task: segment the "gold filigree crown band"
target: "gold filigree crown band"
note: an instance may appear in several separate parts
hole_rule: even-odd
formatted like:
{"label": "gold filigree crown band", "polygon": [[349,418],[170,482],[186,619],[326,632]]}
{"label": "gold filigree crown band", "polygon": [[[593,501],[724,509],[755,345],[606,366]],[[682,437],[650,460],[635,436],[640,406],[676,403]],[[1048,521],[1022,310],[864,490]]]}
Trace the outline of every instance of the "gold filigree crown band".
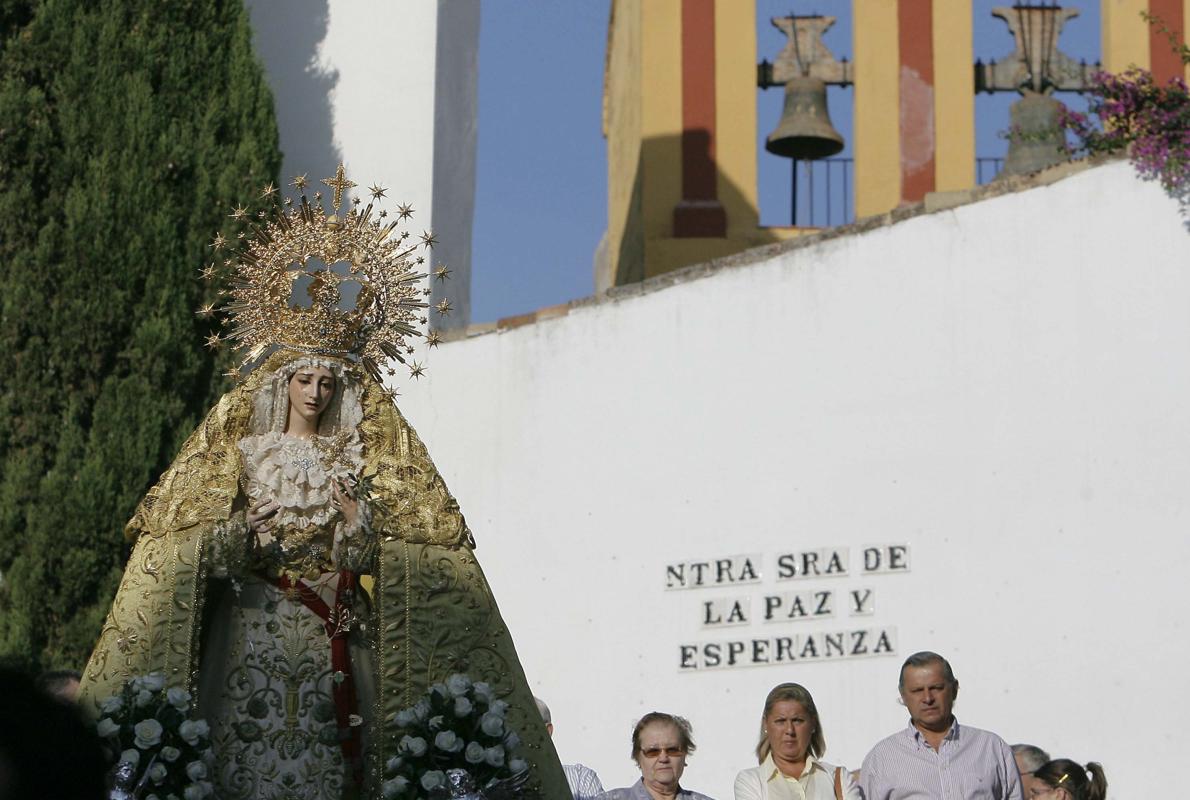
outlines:
{"label": "gold filigree crown band", "polygon": [[[409,232],[397,228],[414,213],[411,205],[400,205],[393,221],[378,204],[388,190],[375,185],[370,188],[372,199],[361,209],[359,196],[341,217],[339,213],[344,191],[355,186],[340,163],[335,176],[321,181],[334,190],[330,213],[322,206],[322,191],[306,197],[307,177],[299,175],[291,184],[301,193],[297,203],[287,197],[280,206],[276,202],[277,190],[271,184],[264,189],[260,198],[273,203],[272,213],[259,211],[259,222],[249,222],[250,231],[237,234],[242,246],[222,262],[229,269],[230,287],[221,292],[225,305],[207,304],[198,313],[222,312],[228,333],[207,338],[208,347],[229,340],[245,354],[243,365],[255,361],[272,347],[280,347],[316,355],[355,357],[375,380],[383,383],[382,364],[389,376],[396,374],[388,362],[395,361],[408,365],[412,377],[420,377],[425,367],[405,359],[415,353],[414,342],[424,337],[431,347],[438,343],[437,334],[423,334],[430,290],[424,283],[429,275],[418,270],[426,261],[418,249],[429,250],[437,241],[428,230],[411,243]],[[217,254],[234,249],[220,231],[210,245]],[[239,222],[248,219],[246,208],[239,206],[229,216]],[[214,279],[218,270],[214,262],[201,271],[204,278]],[[434,306],[441,316],[450,312],[449,300]],[[442,265],[433,274],[444,281],[451,271]],[[343,308],[353,298],[353,308]]]}

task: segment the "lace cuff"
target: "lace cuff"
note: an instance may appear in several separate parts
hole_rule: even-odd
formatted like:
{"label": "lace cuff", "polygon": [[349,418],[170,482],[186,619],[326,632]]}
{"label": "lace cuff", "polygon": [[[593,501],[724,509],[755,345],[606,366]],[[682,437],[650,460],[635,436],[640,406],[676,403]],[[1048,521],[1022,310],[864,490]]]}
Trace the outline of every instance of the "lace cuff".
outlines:
{"label": "lace cuff", "polygon": [[232,514],[230,518],[215,525],[210,538],[211,553],[210,560],[212,577],[220,579],[244,575],[250,571],[249,559],[251,555],[249,551],[248,534],[249,530],[246,520],[245,512],[240,511]]}
{"label": "lace cuff", "polygon": [[372,527],[372,517],[369,505],[361,500],[358,504],[358,515],[354,525],[349,525],[343,520],[336,525],[332,555],[336,568],[369,575],[372,571],[372,562],[376,549],[376,537]]}

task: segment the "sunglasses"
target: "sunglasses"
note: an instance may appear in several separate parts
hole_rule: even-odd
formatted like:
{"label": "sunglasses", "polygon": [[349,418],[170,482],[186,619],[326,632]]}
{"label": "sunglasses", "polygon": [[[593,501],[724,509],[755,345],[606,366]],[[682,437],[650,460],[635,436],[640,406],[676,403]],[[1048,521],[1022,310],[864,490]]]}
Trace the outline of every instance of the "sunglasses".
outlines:
{"label": "sunglasses", "polygon": [[670,757],[678,757],[685,754],[684,748],[676,747],[666,747],[662,748],[658,747],[647,748],[640,751],[642,755],[649,759],[658,758],[663,752]]}

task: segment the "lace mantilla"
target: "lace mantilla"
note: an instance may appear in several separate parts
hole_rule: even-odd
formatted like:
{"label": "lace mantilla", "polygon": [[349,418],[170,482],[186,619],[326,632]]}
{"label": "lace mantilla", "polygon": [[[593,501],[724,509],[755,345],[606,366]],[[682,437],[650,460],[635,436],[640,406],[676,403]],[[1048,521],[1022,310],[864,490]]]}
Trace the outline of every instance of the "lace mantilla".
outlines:
{"label": "lace mantilla", "polygon": [[[264,498],[275,500],[279,505],[272,533],[273,542],[265,542],[266,553],[273,553],[270,559],[288,571],[311,575],[331,568],[336,535],[351,537],[356,532],[342,530],[343,516],[331,505],[335,480],[352,485],[352,477],[359,475],[362,464],[362,444],[355,433],[341,432],[332,436],[294,437],[275,432],[244,437],[238,444],[244,460],[244,491],[251,506]],[[361,502],[361,518],[366,515]]]}

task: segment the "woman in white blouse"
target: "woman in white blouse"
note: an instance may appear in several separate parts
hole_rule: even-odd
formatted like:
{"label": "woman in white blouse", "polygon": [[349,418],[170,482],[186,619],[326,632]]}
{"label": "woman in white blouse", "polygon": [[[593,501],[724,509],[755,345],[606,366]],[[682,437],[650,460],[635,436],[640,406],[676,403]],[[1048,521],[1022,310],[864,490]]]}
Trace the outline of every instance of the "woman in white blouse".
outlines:
{"label": "woman in white blouse", "polygon": [[825,741],[817,709],[810,693],[798,683],[783,683],[771,690],[766,699],[762,715],[759,741],[756,750],[759,766],[741,771],[735,780],[735,800],[831,800],[862,800],[862,795],[845,767],[836,767],[820,760],[825,750]]}

